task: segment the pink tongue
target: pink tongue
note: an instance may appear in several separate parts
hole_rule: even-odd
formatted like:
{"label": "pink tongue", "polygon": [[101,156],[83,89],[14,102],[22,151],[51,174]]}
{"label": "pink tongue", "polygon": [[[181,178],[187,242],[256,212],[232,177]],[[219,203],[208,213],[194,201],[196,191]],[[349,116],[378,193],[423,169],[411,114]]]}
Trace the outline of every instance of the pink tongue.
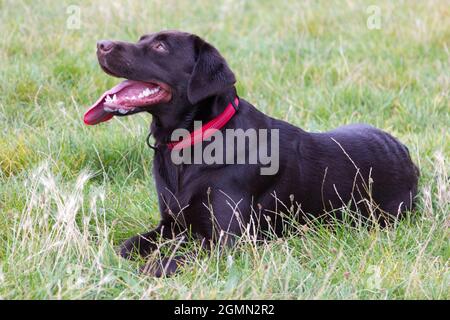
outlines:
{"label": "pink tongue", "polygon": [[103,93],[101,97],[92,105],[84,115],[84,123],[87,125],[94,125],[106,121],[110,120],[113,116],[113,114],[106,112],[103,107],[105,97],[108,95],[114,94],[118,92],[133,82],[130,80],[125,80],[109,90]]}
{"label": "pink tongue", "polygon": [[102,106],[103,104],[102,102],[101,106],[96,106],[92,107],[85,113],[84,118],[84,123],[87,125],[93,125],[110,120],[113,116],[114,115],[105,111],[104,110]]}

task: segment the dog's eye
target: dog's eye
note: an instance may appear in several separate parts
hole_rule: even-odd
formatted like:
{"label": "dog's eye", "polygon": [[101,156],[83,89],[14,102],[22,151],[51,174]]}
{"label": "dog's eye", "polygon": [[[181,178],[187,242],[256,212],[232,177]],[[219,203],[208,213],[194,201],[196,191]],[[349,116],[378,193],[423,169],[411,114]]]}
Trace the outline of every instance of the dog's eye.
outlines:
{"label": "dog's eye", "polygon": [[157,51],[162,52],[166,52],[167,50],[165,46],[162,42],[158,42],[156,43],[151,47]]}

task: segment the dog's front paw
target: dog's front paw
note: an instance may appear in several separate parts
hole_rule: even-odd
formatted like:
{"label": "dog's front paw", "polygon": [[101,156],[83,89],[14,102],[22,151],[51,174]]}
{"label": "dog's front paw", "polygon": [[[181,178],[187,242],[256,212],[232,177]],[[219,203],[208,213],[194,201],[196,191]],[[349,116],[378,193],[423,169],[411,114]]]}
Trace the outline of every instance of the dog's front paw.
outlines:
{"label": "dog's front paw", "polygon": [[123,258],[131,260],[134,259],[137,254],[139,254],[139,248],[138,250],[139,242],[139,236],[135,236],[125,241],[119,246],[118,250],[118,254]]}
{"label": "dog's front paw", "polygon": [[158,278],[166,276],[170,276],[177,272],[182,265],[184,264],[185,260],[183,256],[176,256],[171,259],[169,258],[163,258],[155,262],[150,262],[146,264],[140,268],[140,272],[147,275],[153,276]]}

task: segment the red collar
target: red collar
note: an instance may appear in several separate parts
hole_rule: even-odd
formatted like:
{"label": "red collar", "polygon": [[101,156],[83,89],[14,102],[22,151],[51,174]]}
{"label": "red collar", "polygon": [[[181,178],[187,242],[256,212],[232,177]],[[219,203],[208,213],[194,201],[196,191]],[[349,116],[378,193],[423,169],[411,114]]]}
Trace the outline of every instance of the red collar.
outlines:
{"label": "red collar", "polygon": [[229,103],[225,110],[221,114],[204,125],[200,128],[194,131],[188,136],[177,142],[171,142],[167,144],[167,145],[170,150],[179,150],[184,148],[195,144],[213,135],[217,131],[227,124],[228,122],[234,115],[238,109],[239,103],[239,99],[236,97],[233,102]]}

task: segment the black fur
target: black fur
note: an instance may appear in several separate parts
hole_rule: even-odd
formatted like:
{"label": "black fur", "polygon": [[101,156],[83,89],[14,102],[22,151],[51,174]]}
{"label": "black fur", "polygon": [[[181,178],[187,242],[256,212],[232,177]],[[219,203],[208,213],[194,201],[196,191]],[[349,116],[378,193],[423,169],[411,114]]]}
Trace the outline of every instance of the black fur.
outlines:
{"label": "black fur", "polygon": [[[151,130],[156,142],[153,173],[159,198],[161,220],[159,226],[150,232],[133,237],[122,244],[120,254],[129,259],[135,252],[145,256],[157,248],[155,242],[159,237],[167,239],[178,237],[188,230],[204,241],[205,247],[211,242],[218,242],[220,231],[227,235],[242,235],[242,226],[252,221],[257,225],[256,236],[263,237],[263,231],[273,230],[280,237],[283,233],[284,218],[274,212],[291,215],[290,207],[293,202],[301,207],[300,214],[296,219],[303,223],[307,214],[316,217],[342,216],[342,207],[349,207],[358,212],[361,218],[374,219],[384,225],[411,209],[417,191],[418,171],[412,161],[406,147],[389,134],[369,125],[361,124],[344,126],[326,133],[309,133],[286,122],[272,118],[262,113],[244,99],[240,99],[240,109],[224,128],[259,129],[279,129],[280,141],[280,168],[276,175],[260,175],[260,165],[217,165],[193,164],[173,165],[167,145],[173,130],[179,128],[193,129],[193,122],[197,120],[205,122],[219,115],[236,94],[235,77],[224,59],[214,47],[194,35],[172,31],[166,31],[145,36],[137,43],[114,42],[114,48],[107,55],[99,53],[99,62],[108,73],[129,79],[147,81],[156,80],[168,84],[172,89],[173,96],[170,102],[142,109],[153,115]],[[169,51],[165,53],[154,52],[151,48],[154,41],[163,41]],[[178,258],[167,264],[166,274],[174,272],[184,259]],[[151,272],[159,276],[165,273],[162,265]],[[239,211],[239,218],[234,214],[230,205]],[[233,242],[231,237],[225,242]]]}

